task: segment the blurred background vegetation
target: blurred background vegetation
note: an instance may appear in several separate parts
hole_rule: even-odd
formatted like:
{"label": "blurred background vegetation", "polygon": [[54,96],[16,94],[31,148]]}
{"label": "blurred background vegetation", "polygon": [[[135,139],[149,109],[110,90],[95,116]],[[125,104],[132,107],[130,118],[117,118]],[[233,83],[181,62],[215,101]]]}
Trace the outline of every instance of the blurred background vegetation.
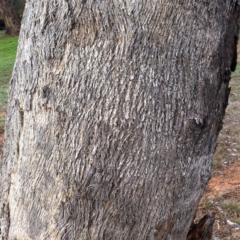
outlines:
{"label": "blurred background vegetation", "polygon": [[13,5],[20,19],[21,18],[22,18],[23,13],[25,5],[26,0],[12,0]]}
{"label": "blurred background vegetation", "polygon": [[[21,19],[23,15],[25,4],[26,0],[11,0],[14,7],[16,11],[19,18]],[[3,19],[0,13],[0,24],[4,24],[4,23]]]}

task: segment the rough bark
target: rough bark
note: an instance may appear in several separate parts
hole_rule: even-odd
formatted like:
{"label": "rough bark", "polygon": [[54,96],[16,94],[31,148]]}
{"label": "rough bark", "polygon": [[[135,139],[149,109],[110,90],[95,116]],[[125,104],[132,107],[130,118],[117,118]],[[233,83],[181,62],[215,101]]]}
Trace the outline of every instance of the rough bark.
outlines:
{"label": "rough bark", "polygon": [[0,0],[0,12],[3,18],[5,25],[5,30],[6,28],[5,34],[12,35],[18,35],[20,30],[20,26],[21,26],[20,20],[12,4],[11,0]]}
{"label": "rough bark", "polygon": [[193,223],[187,236],[187,239],[185,240],[211,240],[212,235],[213,231],[213,225],[215,221],[215,213],[211,213],[210,215],[205,215],[197,224]]}
{"label": "rough bark", "polygon": [[230,90],[228,85],[236,54],[237,22],[239,7],[236,1],[229,0],[205,1],[193,0],[175,1],[171,0],[135,1],[104,0],[100,1],[30,0],[26,4],[15,67],[11,81],[3,156],[2,185],[2,234],[4,239],[88,239],[105,240],[122,239],[155,240],[186,239],[198,203],[211,176],[212,168],[211,163]]}

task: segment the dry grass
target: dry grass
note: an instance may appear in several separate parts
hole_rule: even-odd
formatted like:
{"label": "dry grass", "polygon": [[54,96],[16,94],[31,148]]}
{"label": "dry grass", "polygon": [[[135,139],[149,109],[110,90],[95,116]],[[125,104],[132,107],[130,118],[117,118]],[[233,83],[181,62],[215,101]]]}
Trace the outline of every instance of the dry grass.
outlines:
{"label": "dry grass", "polygon": [[238,64],[234,73],[232,74],[230,83],[231,91],[229,98],[229,104],[226,110],[226,115],[225,115],[223,128],[219,135],[218,140],[218,146],[215,153],[214,157],[213,162],[214,169],[217,169],[225,165],[229,165],[233,162],[239,162],[240,158],[240,41],[239,43],[238,49],[239,57]]}

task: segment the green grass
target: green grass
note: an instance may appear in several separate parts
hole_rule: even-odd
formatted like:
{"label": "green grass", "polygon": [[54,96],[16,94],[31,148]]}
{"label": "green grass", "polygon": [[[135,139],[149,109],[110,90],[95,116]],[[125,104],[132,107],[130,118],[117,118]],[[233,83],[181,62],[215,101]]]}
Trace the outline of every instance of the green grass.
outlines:
{"label": "green grass", "polygon": [[207,210],[208,210],[212,209],[213,205],[213,202],[208,199],[203,199],[202,204],[203,207]]}
{"label": "green grass", "polygon": [[15,61],[17,47],[18,41],[18,37],[12,37],[7,35],[6,36],[4,31],[0,31],[0,111],[1,111],[5,110],[7,105],[8,89],[8,84],[11,77],[12,72],[14,63]]}
{"label": "green grass", "polygon": [[1,130],[4,129],[5,123],[5,117],[0,117],[0,132],[1,134]]}
{"label": "green grass", "polygon": [[236,75],[240,75],[240,67],[239,63],[236,67],[235,71],[233,73],[233,77]]}
{"label": "green grass", "polygon": [[240,218],[237,218],[232,221],[240,225]]}
{"label": "green grass", "polygon": [[222,207],[223,209],[229,212],[230,211],[237,212],[235,213],[240,213],[240,208],[237,201],[231,200],[225,200],[224,202],[223,200]]}

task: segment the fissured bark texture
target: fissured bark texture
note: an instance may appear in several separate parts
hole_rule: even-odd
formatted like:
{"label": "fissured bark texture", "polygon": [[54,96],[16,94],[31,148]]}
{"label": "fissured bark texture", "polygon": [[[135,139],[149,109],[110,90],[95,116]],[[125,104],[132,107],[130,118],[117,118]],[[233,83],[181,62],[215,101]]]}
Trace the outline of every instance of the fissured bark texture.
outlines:
{"label": "fissured bark texture", "polygon": [[17,58],[10,85],[9,102],[6,124],[5,142],[2,161],[2,219],[1,230],[3,239],[20,240],[26,239],[137,240],[185,240],[198,203],[211,176],[211,162],[228,99],[230,74],[236,64],[237,25],[239,13],[239,4],[232,0],[201,1],[197,0],[151,0],[137,0],[67,1],[29,0],[26,5],[19,42]]}

